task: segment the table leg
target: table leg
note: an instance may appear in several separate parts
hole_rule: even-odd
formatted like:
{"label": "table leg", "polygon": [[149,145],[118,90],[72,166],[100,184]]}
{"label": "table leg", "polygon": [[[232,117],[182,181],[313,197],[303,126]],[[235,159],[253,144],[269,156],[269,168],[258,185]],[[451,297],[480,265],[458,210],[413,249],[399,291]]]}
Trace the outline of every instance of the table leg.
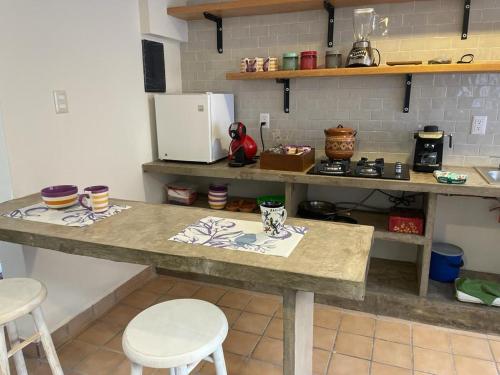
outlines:
{"label": "table leg", "polygon": [[312,375],[313,335],[313,322],[314,300],[314,293],[292,290],[285,290],[283,298],[283,315],[284,343],[283,347],[284,353],[283,359],[284,371],[284,375]]}

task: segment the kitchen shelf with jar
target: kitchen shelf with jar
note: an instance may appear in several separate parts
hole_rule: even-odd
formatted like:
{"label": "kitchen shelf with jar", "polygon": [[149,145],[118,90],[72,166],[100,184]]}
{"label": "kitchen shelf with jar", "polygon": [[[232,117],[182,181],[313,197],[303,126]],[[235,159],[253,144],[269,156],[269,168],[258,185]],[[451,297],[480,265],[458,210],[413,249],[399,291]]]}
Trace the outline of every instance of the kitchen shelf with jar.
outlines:
{"label": "kitchen shelf with jar", "polygon": [[382,65],[374,67],[336,68],[322,69],[267,71],[259,72],[230,72],[226,73],[226,80],[275,80],[279,83],[284,83],[284,111],[288,114],[290,89],[290,79],[301,78],[316,78],[358,76],[404,75],[405,79],[403,84],[405,88],[405,101],[403,107],[403,112],[409,112],[412,78],[413,74],[439,74],[462,73],[500,73],[500,61],[491,61],[487,62],[482,62],[463,64],[456,63],[452,64],[401,65],[395,66]]}

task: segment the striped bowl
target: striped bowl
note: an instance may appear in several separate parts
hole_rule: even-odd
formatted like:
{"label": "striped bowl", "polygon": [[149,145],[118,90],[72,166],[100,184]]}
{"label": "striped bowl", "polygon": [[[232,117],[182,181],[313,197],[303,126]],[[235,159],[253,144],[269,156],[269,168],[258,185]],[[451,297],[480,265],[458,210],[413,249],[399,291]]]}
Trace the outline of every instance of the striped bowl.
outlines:
{"label": "striped bowl", "polygon": [[44,202],[49,208],[57,209],[69,207],[75,205],[78,201],[78,190],[77,186],[73,185],[57,185],[53,186],[47,187],[41,190],[41,195]]}

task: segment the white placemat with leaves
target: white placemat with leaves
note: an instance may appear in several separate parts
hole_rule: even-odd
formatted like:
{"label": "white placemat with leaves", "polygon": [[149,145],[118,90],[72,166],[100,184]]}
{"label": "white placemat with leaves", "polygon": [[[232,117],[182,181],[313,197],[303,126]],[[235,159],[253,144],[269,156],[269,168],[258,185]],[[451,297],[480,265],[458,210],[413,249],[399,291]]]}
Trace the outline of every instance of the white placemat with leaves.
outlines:
{"label": "white placemat with leaves", "polygon": [[53,209],[49,208],[42,202],[30,206],[14,210],[4,214],[2,216],[18,219],[40,222],[73,227],[83,227],[91,225],[98,221],[117,214],[122,211],[131,208],[128,206],[110,205],[109,209],[103,213],[95,213],[83,207],[79,204],[63,209]]}
{"label": "white placemat with leaves", "polygon": [[196,223],[188,226],[182,231],[169,239],[173,241],[207,246],[242,251],[253,252],[261,254],[287,257],[291,254],[308,230],[306,227],[298,226],[285,225],[284,230],[277,236],[270,237],[264,233],[262,222],[258,221],[248,221],[215,217],[210,216],[202,219]]}

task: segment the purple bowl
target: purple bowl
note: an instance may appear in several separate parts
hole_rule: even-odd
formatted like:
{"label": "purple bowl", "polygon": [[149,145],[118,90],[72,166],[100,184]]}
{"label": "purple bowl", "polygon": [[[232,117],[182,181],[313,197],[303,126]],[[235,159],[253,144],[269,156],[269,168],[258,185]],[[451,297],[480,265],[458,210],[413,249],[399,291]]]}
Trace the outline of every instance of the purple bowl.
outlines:
{"label": "purple bowl", "polygon": [[57,186],[53,186],[47,187],[41,190],[41,193],[42,197],[53,198],[63,197],[68,196],[75,194],[77,194],[78,190],[78,187],[74,185],[55,185]]}
{"label": "purple bowl", "polygon": [[209,191],[218,192],[224,192],[228,190],[228,188],[226,184],[210,184],[209,187]]}

